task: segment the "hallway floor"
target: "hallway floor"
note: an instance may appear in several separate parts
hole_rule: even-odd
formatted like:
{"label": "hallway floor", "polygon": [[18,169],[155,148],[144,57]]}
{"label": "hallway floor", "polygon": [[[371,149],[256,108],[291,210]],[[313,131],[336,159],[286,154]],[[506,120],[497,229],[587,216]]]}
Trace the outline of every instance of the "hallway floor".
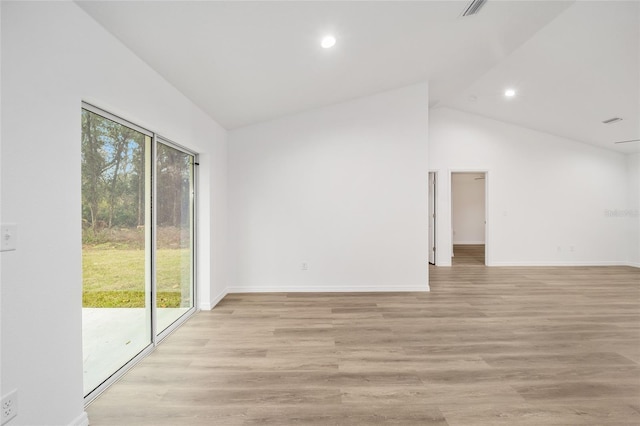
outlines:
{"label": "hallway floor", "polygon": [[452,246],[454,255],[452,258],[452,266],[485,266],[485,245],[456,245]]}

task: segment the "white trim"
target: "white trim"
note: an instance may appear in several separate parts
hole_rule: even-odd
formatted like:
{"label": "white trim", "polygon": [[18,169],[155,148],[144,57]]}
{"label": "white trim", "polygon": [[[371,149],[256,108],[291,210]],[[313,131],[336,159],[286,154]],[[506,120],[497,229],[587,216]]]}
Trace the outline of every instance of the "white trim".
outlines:
{"label": "white trim", "polygon": [[199,305],[201,310],[211,310],[229,293],[228,288],[225,288],[221,293],[208,303],[202,303]]}
{"label": "white trim", "polygon": [[70,423],[69,424],[68,426],[89,426],[90,422],[89,421],[88,415],[86,411],[82,411],[84,412],[80,415]]}
{"label": "white trim", "polygon": [[640,268],[640,262],[628,262],[626,265],[631,267]]}
{"label": "white trim", "polygon": [[306,287],[287,285],[265,285],[233,286],[226,289],[227,293],[269,293],[290,292],[294,293],[311,292],[323,293],[336,292],[430,292],[429,284],[424,285],[420,286],[411,285],[399,286],[325,286],[316,286]]}
{"label": "white trim", "polygon": [[493,261],[489,266],[539,266],[543,267],[548,266],[630,266],[630,264],[626,262],[614,261]]}

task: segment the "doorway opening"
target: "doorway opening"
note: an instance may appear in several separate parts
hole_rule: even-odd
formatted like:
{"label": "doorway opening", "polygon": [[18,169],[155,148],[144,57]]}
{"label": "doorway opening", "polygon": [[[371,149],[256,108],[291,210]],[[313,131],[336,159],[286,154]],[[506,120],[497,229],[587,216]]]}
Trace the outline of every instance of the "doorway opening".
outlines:
{"label": "doorway opening", "polygon": [[487,172],[452,172],[451,177],[451,228],[452,234],[452,266],[486,266],[486,192]]}

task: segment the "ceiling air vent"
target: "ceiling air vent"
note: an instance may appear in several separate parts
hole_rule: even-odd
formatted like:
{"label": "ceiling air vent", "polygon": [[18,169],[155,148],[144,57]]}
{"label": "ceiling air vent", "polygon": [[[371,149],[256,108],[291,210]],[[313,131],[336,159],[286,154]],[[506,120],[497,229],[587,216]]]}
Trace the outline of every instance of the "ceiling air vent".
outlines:
{"label": "ceiling air vent", "polygon": [[464,12],[462,16],[469,16],[477,14],[486,2],[488,0],[472,0]]}
{"label": "ceiling air vent", "polygon": [[610,124],[615,123],[623,120],[621,119],[623,118],[616,117],[615,117],[602,121],[603,124]]}

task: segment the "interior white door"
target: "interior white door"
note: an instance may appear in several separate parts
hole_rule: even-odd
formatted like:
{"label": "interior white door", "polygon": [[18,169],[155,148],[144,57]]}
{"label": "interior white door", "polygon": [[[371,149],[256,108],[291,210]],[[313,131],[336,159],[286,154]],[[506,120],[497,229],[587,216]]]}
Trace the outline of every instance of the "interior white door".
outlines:
{"label": "interior white door", "polygon": [[436,179],[435,172],[429,172],[429,186],[428,207],[429,221],[428,219],[429,227],[429,263],[435,264],[435,211],[436,189],[435,185]]}

